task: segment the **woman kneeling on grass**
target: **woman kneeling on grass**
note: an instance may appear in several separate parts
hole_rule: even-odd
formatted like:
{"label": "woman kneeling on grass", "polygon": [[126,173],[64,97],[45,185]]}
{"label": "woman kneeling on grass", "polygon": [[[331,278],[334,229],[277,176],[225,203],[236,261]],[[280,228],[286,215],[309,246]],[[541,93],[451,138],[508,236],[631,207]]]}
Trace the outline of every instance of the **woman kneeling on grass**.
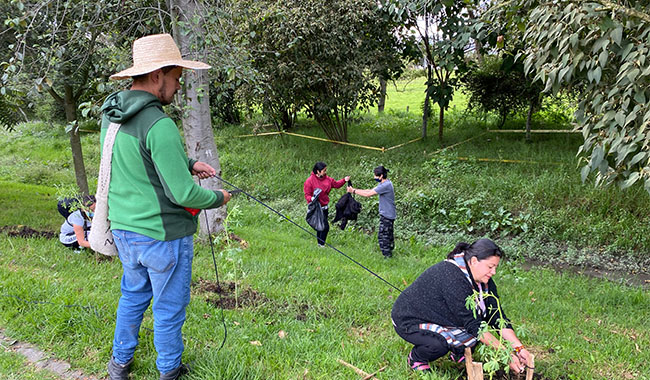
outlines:
{"label": "woman kneeling on grass", "polygon": [[[393,307],[391,315],[394,327],[398,335],[414,346],[408,356],[408,365],[415,371],[432,371],[428,363],[449,353],[452,360],[460,362],[464,360],[464,347],[474,347],[478,340],[493,347],[505,348],[493,334],[485,332],[479,336],[479,330],[482,320],[495,329],[499,330],[499,315],[505,320],[505,328],[500,329],[499,333],[513,348],[510,367],[516,373],[522,373],[529,360],[529,353],[520,342],[502,310],[500,315],[497,302],[498,298],[496,286],[491,278],[504,254],[496,244],[488,239],[480,239],[470,245],[462,242],[457,244],[453,251],[448,254],[447,259],[430,267],[399,295]],[[478,292],[478,300],[475,312],[466,307],[466,298]]]}

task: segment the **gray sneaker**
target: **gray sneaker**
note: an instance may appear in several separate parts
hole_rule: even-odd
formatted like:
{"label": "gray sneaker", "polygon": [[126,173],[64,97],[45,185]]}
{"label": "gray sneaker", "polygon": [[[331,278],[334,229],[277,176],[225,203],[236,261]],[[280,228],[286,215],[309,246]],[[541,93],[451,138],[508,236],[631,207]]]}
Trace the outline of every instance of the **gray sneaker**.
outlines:
{"label": "gray sneaker", "polygon": [[181,363],[180,366],[173,370],[169,372],[165,373],[160,373],[160,380],[174,380],[178,379],[182,376],[190,372],[190,367],[185,364]]}
{"label": "gray sneaker", "polygon": [[126,364],[120,364],[116,363],[112,355],[107,367],[110,380],[128,380],[128,376],[130,367],[134,360],[132,357]]}

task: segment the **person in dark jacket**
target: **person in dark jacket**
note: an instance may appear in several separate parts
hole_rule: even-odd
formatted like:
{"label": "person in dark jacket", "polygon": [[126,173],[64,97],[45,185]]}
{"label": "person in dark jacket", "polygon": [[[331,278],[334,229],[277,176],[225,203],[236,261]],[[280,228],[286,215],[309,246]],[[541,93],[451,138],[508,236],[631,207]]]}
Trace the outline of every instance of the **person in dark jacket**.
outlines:
{"label": "person in dark jacket", "polygon": [[[452,360],[462,361],[465,347],[474,347],[479,341],[492,347],[506,349],[495,336],[488,332],[479,335],[480,324],[484,321],[497,330],[513,349],[510,366],[515,373],[523,372],[531,356],[516,336],[514,331],[502,308],[499,314],[497,305],[498,295],[496,285],[492,278],[503,255],[501,249],[489,239],[480,239],[470,245],[462,242],[457,244],[453,251],[448,254],[447,259],[430,267],[400,294],[393,306],[391,315],[394,328],[398,335],[414,346],[408,356],[407,362],[412,369],[418,371],[431,371],[429,363],[451,352],[450,356]],[[466,298],[477,293],[476,311],[466,308]],[[504,318],[501,325],[497,319]]]}

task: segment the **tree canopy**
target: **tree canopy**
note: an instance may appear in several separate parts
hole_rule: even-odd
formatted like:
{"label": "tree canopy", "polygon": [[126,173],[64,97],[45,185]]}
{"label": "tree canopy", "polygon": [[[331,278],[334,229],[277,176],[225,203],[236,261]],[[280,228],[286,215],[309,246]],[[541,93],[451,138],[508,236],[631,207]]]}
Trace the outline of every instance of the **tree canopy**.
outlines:
{"label": "tree canopy", "polygon": [[584,181],[594,172],[597,184],[619,183],[623,189],[641,180],[650,193],[650,105],[650,24],[649,1],[570,0],[549,2],[520,0],[497,2],[486,15],[488,19],[510,25],[513,33],[524,33],[525,48],[517,56],[523,60],[527,72],[543,83],[544,91],[554,94],[568,89],[581,94],[575,115],[577,123],[576,128],[584,135],[584,142],[578,151],[583,163],[582,176]]}
{"label": "tree canopy", "polygon": [[[280,120],[302,108],[315,119],[330,139],[340,141],[347,141],[347,129],[350,117],[358,109],[367,109],[377,100],[379,86],[372,80],[384,69],[399,66],[399,55],[394,53],[397,41],[392,33],[394,25],[374,0],[351,0],[315,1],[290,0],[280,4],[271,0],[250,2],[250,8],[255,18],[250,19],[251,51],[254,55],[253,65],[260,74],[263,89],[261,103],[266,105],[273,117]],[[279,125],[291,125],[283,120]]]}

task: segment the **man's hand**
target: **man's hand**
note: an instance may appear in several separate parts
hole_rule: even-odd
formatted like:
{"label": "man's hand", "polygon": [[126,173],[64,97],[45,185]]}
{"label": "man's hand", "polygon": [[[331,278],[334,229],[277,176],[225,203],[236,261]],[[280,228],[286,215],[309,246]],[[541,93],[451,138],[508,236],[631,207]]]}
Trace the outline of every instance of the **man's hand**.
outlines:
{"label": "man's hand", "polygon": [[350,176],[345,176],[344,179],[347,183],[350,179]]}
{"label": "man's hand", "polygon": [[191,171],[192,175],[197,175],[200,179],[204,179],[212,177],[216,175],[216,170],[213,168],[208,164],[203,162],[197,161],[193,166]]}
{"label": "man's hand", "polygon": [[219,190],[223,193],[224,199],[222,205],[225,205],[231,198],[231,193],[223,189],[221,189]]}
{"label": "man's hand", "polygon": [[351,186],[347,186],[347,191],[348,193],[352,193],[354,190],[355,189]]}

